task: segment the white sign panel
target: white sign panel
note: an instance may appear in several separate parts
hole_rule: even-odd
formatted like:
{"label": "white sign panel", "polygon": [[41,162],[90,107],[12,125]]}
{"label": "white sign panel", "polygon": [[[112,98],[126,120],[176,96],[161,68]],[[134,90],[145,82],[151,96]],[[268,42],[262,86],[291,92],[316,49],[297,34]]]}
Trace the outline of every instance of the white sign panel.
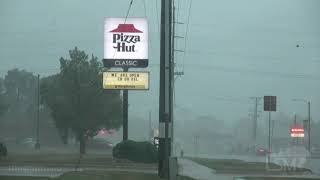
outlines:
{"label": "white sign panel", "polygon": [[104,60],[106,64],[112,67],[140,67],[147,66],[148,56],[148,24],[146,18],[106,18],[104,25]]}
{"label": "white sign panel", "polygon": [[103,88],[106,89],[119,89],[138,90],[148,90],[149,88],[149,72],[104,72],[103,75]]}

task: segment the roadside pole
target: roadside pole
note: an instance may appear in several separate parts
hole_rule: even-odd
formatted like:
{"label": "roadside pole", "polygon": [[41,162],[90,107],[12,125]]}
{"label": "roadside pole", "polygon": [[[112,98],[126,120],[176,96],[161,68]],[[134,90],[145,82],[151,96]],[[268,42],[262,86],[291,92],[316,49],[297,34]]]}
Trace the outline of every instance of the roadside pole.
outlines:
{"label": "roadside pole", "polygon": [[36,140],[35,148],[36,150],[40,150],[40,125],[39,127],[40,119],[40,75],[38,75],[37,80],[37,125]]}
{"label": "roadside pole", "polygon": [[311,103],[312,102],[308,101],[308,150],[311,154],[311,112],[310,114]]}
{"label": "roadside pole", "polygon": [[[128,91],[129,90],[125,89],[123,91],[123,141],[128,140]],[[128,68],[124,67],[126,68],[123,68],[124,73],[125,72],[128,72]]]}
{"label": "roadside pole", "polygon": [[172,80],[172,58],[171,60],[172,52],[172,35],[171,37],[172,29],[172,0],[161,0],[161,30],[160,34],[161,38],[160,43],[160,83],[159,106],[159,156],[158,173],[161,179],[169,179],[169,160],[171,152],[171,143],[172,113],[172,97],[173,93]]}
{"label": "roadside pole", "polygon": [[270,154],[272,150],[271,149],[271,111],[269,111],[269,122],[268,123],[269,125],[268,130],[269,128],[268,135],[268,166],[269,168],[270,158]]}
{"label": "roadside pole", "polygon": [[266,169],[268,170],[269,168],[270,158],[272,151],[271,133],[271,112],[273,111],[275,112],[277,108],[276,107],[276,101],[277,97],[275,96],[264,96],[264,111],[267,111],[269,113],[268,126],[268,149],[266,163]]}

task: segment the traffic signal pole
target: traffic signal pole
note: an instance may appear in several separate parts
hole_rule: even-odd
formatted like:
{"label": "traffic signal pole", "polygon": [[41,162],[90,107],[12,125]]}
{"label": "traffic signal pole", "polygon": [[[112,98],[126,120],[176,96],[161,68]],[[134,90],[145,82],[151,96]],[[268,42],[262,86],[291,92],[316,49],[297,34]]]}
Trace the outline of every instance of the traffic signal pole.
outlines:
{"label": "traffic signal pole", "polygon": [[161,11],[160,50],[160,82],[159,105],[159,156],[158,173],[161,179],[169,179],[169,160],[171,153],[171,138],[172,116],[172,102],[171,98],[173,97],[172,76],[172,51],[172,0],[161,0]]}

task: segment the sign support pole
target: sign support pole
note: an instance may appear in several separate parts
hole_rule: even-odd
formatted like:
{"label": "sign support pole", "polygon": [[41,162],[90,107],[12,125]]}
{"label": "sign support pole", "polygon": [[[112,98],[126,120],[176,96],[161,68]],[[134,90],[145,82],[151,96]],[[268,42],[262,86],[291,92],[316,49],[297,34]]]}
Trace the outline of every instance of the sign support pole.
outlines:
{"label": "sign support pole", "polygon": [[36,142],[35,146],[36,150],[39,150],[40,148],[40,131],[39,133],[40,129],[39,124],[40,122],[39,118],[40,114],[39,116],[40,112],[40,75],[38,75],[37,80],[37,87],[38,85],[37,90],[37,127]]}
{"label": "sign support pole", "polygon": [[270,157],[272,152],[271,131],[271,113],[272,111],[276,111],[276,96],[264,96],[264,111],[268,111],[269,112],[268,127],[268,150],[266,160],[266,168],[268,171],[270,161]]}
{"label": "sign support pole", "polygon": [[311,103],[312,102],[308,101],[308,150],[311,154],[311,118],[310,109]]}
{"label": "sign support pole", "polygon": [[[124,89],[126,90],[123,90],[123,141],[128,140],[128,90]],[[128,68],[123,68],[124,73],[125,72],[128,72]]]}
{"label": "sign support pole", "polygon": [[269,111],[269,121],[268,122],[269,126],[268,130],[269,128],[268,132],[269,130],[268,135],[268,168],[269,166],[270,160],[271,146],[271,111]]}

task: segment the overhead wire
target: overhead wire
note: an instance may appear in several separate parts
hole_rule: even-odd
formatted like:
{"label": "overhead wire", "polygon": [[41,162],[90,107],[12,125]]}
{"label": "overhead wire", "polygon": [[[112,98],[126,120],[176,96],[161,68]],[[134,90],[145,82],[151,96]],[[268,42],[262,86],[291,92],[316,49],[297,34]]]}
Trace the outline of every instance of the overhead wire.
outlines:
{"label": "overhead wire", "polygon": [[129,15],[133,2],[133,0],[131,0],[129,4],[129,5],[126,15],[124,23],[126,23],[126,21]]}
{"label": "overhead wire", "polygon": [[[155,0],[156,10],[157,25],[158,26],[157,29],[158,34],[160,34],[160,27],[159,12],[158,2],[159,1]],[[160,36],[158,36],[158,37],[160,41]]]}
{"label": "overhead wire", "polygon": [[[127,10],[124,22],[125,25],[126,23],[130,12],[133,2],[133,0],[131,0],[129,4],[128,10]],[[115,56],[117,52],[116,49],[114,50],[113,59],[115,59]]]}
{"label": "overhead wire", "polygon": [[183,67],[182,65],[183,73],[185,69],[184,69],[186,53],[187,51],[187,46],[188,40],[189,28],[191,13],[192,4],[192,0],[189,1],[188,15],[186,27],[185,36],[184,52],[183,57]]}

